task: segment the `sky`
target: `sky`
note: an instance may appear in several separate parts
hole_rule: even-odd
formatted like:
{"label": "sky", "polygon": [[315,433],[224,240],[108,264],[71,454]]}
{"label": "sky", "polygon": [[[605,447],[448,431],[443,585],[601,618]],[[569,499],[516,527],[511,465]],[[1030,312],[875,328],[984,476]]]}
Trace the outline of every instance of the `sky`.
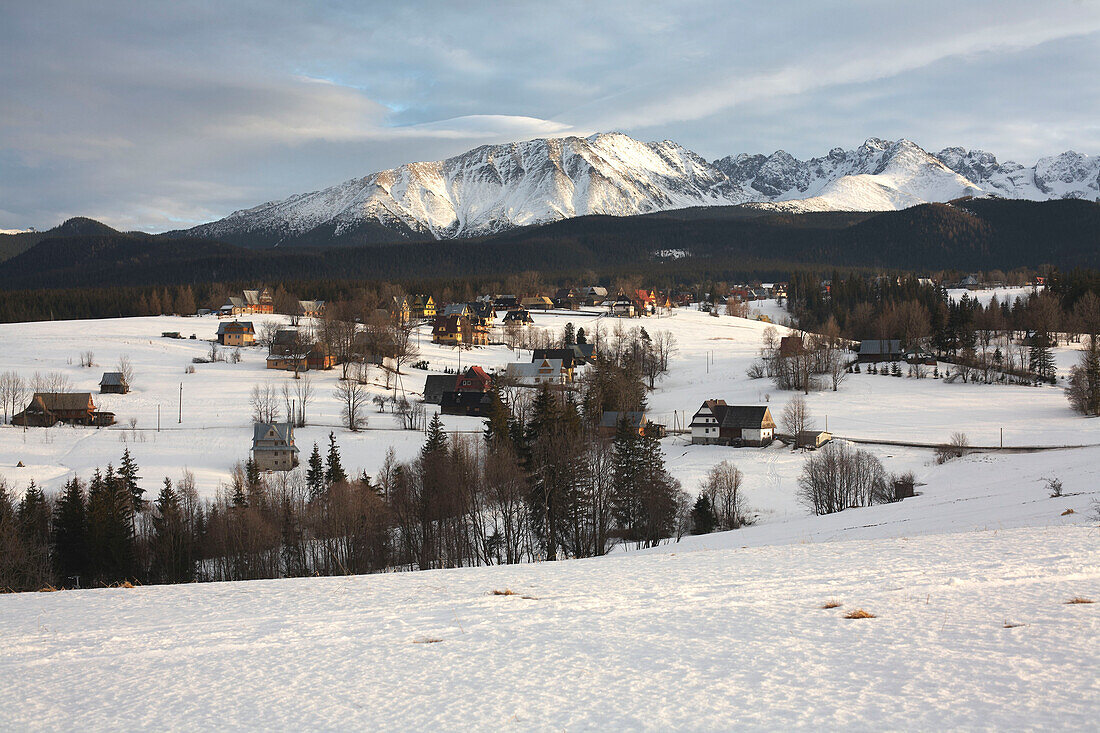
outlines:
{"label": "sky", "polygon": [[241,208],[324,187],[411,161],[441,159],[484,144],[617,130],[643,140],[672,139],[711,160],[739,152],[770,153],[780,148],[802,159],[858,145],[868,137],[907,138],[932,151],[959,144],[1027,164],[1061,151],[1100,152],[1100,3],[1048,1],[800,2],[644,2],[417,2],[187,1],[169,3],[0,0],[0,229],[49,228],[72,216],[88,216],[125,230],[164,231],[213,220]]}

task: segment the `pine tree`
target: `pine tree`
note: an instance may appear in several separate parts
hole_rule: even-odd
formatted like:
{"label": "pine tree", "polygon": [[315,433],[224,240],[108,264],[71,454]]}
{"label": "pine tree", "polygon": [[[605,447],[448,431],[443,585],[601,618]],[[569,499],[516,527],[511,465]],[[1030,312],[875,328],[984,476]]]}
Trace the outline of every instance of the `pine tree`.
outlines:
{"label": "pine tree", "polygon": [[1037,380],[1054,382],[1056,369],[1054,358],[1050,346],[1049,336],[1045,332],[1039,331],[1032,336],[1029,352],[1029,364],[1030,370]]}
{"label": "pine tree", "polygon": [[576,339],[576,344],[580,345],[587,344],[587,336],[583,326],[577,330]]}
{"label": "pine tree", "polygon": [[576,343],[576,335],[574,330],[574,326],[572,322],[567,322],[564,327],[563,332],[563,344],[567,347]]}
{"label": "pine tree", "polygon": [[104,475],[97,469],[89,486],[88,498],[89,542],[93,562],[92,575],[102,583],[118,582],[133,577],[136,564],[131,505],[132,497],[109,463]]}
{"label": "pine tree", "polygon": [[170,479],[165,478],[163,486],[154,504],[152,550],[152,573],[154,578],[165,583],[189,582],[194,576],[194,566],[191,556],[190,541],[178,496],[174,490]]}
{"label": "pine tree", "polygon": [[60,585],[68,587],[79,587],[82,578],[87,584],[89,576],[88,516],[84,488],[78,478],[75,477],[66,483],[65,489],[58,499],[54,512],[52,542],[54,568]]}
{"label": "pine tree", "polygon": [[317,443],[314,443],[313,450],[308,461],[308,467],[306,475],[306,483],[309,495],[311,501],[316,499],[324,493],[326,488],[326,480],[324,467]]}
{"label": "pine tree", "polygon": [[251,455],[247,460],[245,466],[245,474],[247,483],[250,490],[253,490],[259,486],[261,477],[259,468]]}
{"label": "pine tree", "polygon": [[145,509],[147,503],[144,497],[145,491],[137,483],[142,478],[138,474],[139,468],[131,456],[128,448],[126,448],[117,474],[121,490],[126,493],[131,521],[131,534],[136,534],[135,515]]}
{"label": "pine tree", "polygon": [[490,404],[484,430],[484,438],[490,449],[497,447],[511,440],[512,418],[511,412],[498,387],[494,385],[491,389],[489,395]]}
{"label": "pine tree", "polygon": [[42,491],[32,479],[16,511],[16,525],[26,554],[28,577],[29,582],[36,587],[49,582],[50,570],[49,554],[51,537],[50,532],[51,509]]}
{"label": "pine tree", "polygon": [[699,495],[694,505],[691,513],[692,523],[692,534],[705,534],[713,532],[717,524],[717,519],[709,498],[705,493]]}
{"label": "pine tree", "polygon": [[448,445],[447,437],[438,413],[435,413],[431,421],[429,422],[425,444],[421,447],[421,458],[440,453],[446,453]]}
{"label": "pine tree", "polygon": [[342,466],[339,449],[336,442],[334,433],[330,431],[329,442],[329,446],[325,476],[326,481],[329,486],[347,481],[347,476]]}

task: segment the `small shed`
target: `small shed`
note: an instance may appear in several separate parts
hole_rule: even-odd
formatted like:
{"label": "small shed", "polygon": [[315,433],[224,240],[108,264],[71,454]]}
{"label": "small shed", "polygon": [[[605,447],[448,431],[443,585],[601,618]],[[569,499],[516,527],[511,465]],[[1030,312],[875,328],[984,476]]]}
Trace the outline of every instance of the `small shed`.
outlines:
{"label": "small shed", "polygon": [[813,450],[821,447],[831,441],[832,437],[830,432],[818,430],[805,430],[799,432],[795,437],[795,447]]}
{"label": "small shed", "polygon": [[129,392],[129,386],[122,372],[105,372],[102,376],[100,383],[100,393],[125,394]]}

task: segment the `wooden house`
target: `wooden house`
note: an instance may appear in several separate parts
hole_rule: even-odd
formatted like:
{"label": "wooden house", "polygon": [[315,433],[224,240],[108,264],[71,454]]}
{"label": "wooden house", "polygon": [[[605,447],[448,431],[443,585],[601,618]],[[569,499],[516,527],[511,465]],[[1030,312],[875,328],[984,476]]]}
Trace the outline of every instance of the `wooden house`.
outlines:
{"label": "wooden house", "polygon": [[437,310],[435,302],[431,295],[418,294],[413,297],[411,307],[411,317],[418,319],[434,319],[437,315]]}
{"label": "wooden house", "polygon": [[812,450],[819,448],[831,441],[832,437],[830,432],[819,430],[805,430],[799,432],[795,437],[795,447]]}
{"label": "wooden house", "polygon": [[218,317],[235,317],[246,313],[246,304],[243,298],[235,296],[229,296],[224,304],[218,310]]}
{"label": "wooden house", "polygon": [[527,363],[509,363],[506,368],[506,375],[513,383],[519,386],[537,386],[548,385],[552,386],[563,385],[567,383],[567,378],[560,359],[543,359],[537,362]]}
{"label": "wooden house", "polygon": [[727,405],[724,400],[711,399],[704,402],[694,415],[690,424],[692,444],[713,444],[733,446],[764,446],[773,442],[776,425],[767,406],[741,406]]}
{"label": "wooden house", "polygon": [[542,295],[523,298],[520,305],[529,310],[549,310],[553,309],[554,305],[553,301],[549,298]]}
{"label": "wooden house", "polygon": [[506,294],[504,295],[498,295],[493,299],[494,307],[499,310],[514,310],[522,307],[519,298],[514,295]]}
{"label": "wooden house", "polygon": [[26,408],[11,419],[12,424],[27,427],[50,427],[59,423],[78,425],[106,426],[114,423],[114,413],[97,411],[90,393],[53,393],[35,392]]}
{"label": "wooden house", "polygon": [[502,323],[505,325],[515,324],[520,325],[527,325],[534,322],[529,312],[526,309],[520,308],[508,311],[502,319]]}
{"label": "wooden house", "polygon": [[244,290],[242,294],[245,307],[245,313],[254,314],[270,314],[274,312],[274,299],[267,287],[256,290]]}
{"label": "wooden house", "polygon": [[433,342],[446,345],[487,345],[489,338],[489,327],[479,319],[463,316],[453,315],[449,316],[437,316],[433,326]]}
{"label": "wooden house", "polygon": [[411,309],[407,298],[403,296],[393,296],[390,306],[389,311],[390,318],[397,323],[407,323],[411,317]]}
{"label": "wooden house", "polygon": [[455,375],[427,375],[423,395],[424,402],[432,404],[441,404],[444,393],[453,389],[455,381]]}
{"label": "wooden house", "polygon": [[129,392],[129,386],[122,372],[105,372],[102,376],[99,384],[100,388],[100,393],[125,394]]}
{"label": "wooden house", "polygon": [[611,315],[617,317],[635,317],[639,315],[638,306],[634,300],[624,295],[620,295],[609,303],[609,310]]}
{"label": "wooden house", "polygon": [[894,362],[901,361],[903,357],[903,351],[901,347],[901,341],[897,339],[868,339],[861,341],[857,358],[860,363]]}
{"label": "wooden house", "polygon": [[450,415],[458,415],[482,417],[488,416],[492,402],[490,394],[483,392],[461,392],[449,391],[442,394],[440,405],[440,413]]}
{"label": "wooden house", "polygon": [[253,462],[260,471],[289,471],[298,465],[298,457],[299,449],[294,445],[293,424],[289,422],[281,423],[270,423],[256,422],[254,426],[254,435],[252,447]]}
{"label": "wooden house", "polygon": [[220,323],[217,332],[217,342],[224,346],[253,346],[255,338],[255,331],[252,322],[246,321],[233,321]]}
{"label": "wooden house", "polygon": [[326,304],[324,300],[298,300],[298,315],[303,317],[318,318],[323,317]]}

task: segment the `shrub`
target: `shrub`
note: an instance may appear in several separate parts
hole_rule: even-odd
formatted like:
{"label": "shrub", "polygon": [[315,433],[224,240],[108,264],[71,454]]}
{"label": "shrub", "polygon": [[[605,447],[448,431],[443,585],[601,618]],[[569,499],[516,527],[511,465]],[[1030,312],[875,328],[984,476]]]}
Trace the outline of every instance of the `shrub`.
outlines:
{"label": "shrub", "polygon": [[941,465],[955,458],[961,458],[969,452],[969,439],[964,433],[958,432],[953,433],[949,442],[936,448],[936,462]]}

